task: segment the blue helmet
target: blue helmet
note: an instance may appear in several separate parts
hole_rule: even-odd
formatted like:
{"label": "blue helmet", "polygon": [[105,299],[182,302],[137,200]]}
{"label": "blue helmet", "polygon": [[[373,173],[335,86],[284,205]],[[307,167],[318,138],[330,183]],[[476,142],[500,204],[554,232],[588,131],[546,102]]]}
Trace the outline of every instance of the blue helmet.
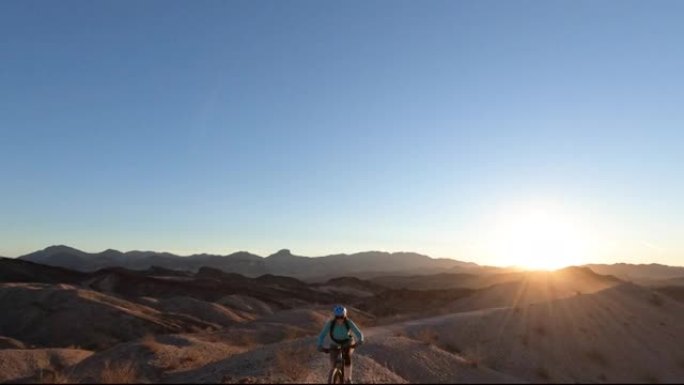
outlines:
{"label": "blue helmet", "polygon": [[344,306],[340,305],[336,305],[333,310],[334,316],[337,317],[341,317],[346,318],[347,316],[347,310]]}

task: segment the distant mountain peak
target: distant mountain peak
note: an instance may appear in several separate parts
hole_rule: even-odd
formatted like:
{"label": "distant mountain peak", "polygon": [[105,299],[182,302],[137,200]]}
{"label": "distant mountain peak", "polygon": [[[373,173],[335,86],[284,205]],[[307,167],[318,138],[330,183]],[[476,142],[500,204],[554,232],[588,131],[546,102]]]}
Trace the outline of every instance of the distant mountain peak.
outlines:
{"label": "distant mountain peak", "polygon": [[119,255],[123,254],[121,251],[114,249],[109,248],[98,254],[103,255]]}
{"label": "distant mountain peak", "polygon": [[53,253],[62,252],[75,252],[82,253],[82,251],[69,246],[64,245],[60,244],[61,245],[52,245],[45,248],[44,251]]}
{"label": "distant mountain peak", "polygon": [[294,257],[289,249],[282,249],[277,252],[269,256],[268,258],[275,258],[290,257]]}

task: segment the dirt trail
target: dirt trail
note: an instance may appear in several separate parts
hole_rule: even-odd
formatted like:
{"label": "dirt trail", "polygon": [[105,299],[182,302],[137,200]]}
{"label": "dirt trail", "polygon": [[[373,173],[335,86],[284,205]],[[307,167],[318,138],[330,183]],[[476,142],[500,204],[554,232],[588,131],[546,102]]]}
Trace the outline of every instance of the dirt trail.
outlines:
{"label": "dirt trail", "polygon": [[509,307],[498,307],[464,312],[453,313],[427,318],[403,321],[388,325],[383,325],[364,329],[363,332],[365,338],[374,338],[381,337],[409,329],[420,327],[426,327],[451,321],[456,321],[460,319],[475,317],[479,317],[507,309]]}
{"label": "dirt trail", "polygon": [[[464,313],[452,314],[418,320],[405,321],[390,325],[373,327],[363,330],[366,338],[366,343],[357,349],[353,357],[354,365],[353,377],[357,383],[452,383],[457,382],[480,383],[524,383],[520,379],[496,371],[481,365],[475,365],[465,358],[441,349],[433,344],[419,341],[404,336],[405,331],[469,317],[479,317],[501,309],[488,309]],[[267,345],[197,369],[167,376],[164,382],[240,382],[249,379],[253,381],[319,383],[326,383],[329,368],[328,355],[314,351],[316,336],[311,336],[286,342]],[[291,377],[283,376],[283,366],[291,366],[299,369]]]}
{"label": "dirt trail", "polygon": [[[410,320],[388,325],[368,328],[363,332],[367,342],[359,348],[356,353],[357,357],[369,358],[381,365],[410,383],[452,383],[457,382],[480,383],[521,383],[525,381],[473,363],[460,355],[443,350],[431,343],[418,341],[404,336],[414,330],[428,329],[433,325],[448,323],[473,317],[479,317],[499,311],[505,308],[492,308],[460,313],[450,314],[416,320]],[[355,377],[359,371],[363,374],[363,368],[355,372]]]}

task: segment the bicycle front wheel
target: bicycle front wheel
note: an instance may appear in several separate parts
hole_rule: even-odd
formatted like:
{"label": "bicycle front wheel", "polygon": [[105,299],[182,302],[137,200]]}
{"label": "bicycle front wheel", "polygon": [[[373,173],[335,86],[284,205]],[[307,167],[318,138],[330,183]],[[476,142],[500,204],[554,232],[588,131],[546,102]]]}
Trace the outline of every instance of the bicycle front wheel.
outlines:
{"label": "bicycle front wheel", "polygon": [[337,368],[333,368],[330,372],[329,374],[328,381],[329,384],[343,384],[343,375],[341,371]]}

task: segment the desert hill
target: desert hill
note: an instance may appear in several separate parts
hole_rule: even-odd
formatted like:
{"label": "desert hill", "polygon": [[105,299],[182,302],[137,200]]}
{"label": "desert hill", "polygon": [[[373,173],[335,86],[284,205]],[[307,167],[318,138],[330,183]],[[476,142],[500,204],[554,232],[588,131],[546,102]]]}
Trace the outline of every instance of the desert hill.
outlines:
{"label": "desert hill", "polygon": [[54,285],[31,283],[0,283],[0,306],[3,310],[3,315],[0,319],[0,334],[11,337],[32,345],[47,347],[58,347],[79,346],[88,349],[100,349],[124,341],[141,337],[146,334],[173,333],[211,328],[211,324],[178,314],[162,313],[149,307],[97,292],[63,284]]}
{"label": "desert hill", "polygon": [[585,266],[599,274],[608,275],[612,275],[624,280],[640,284],[650,284],[669,279],[684,278],[684,267],[678,266],[670,266],[659,264],[634,264],[618,263],[609,265],[603,264],[589,264]]}
{"label": "desert hill", "polygon": [[91,356],[93,352],[77,349],[0,349],[0,383],[9,382],[15,383],[20,382],[45,383],[59,383],[65,378],[62,374],[63,370],[74,365]]}
{"label": "desert hill", "polygon": [[675,382],[684,376],[684,304],[662,287],[646,287],[597,273],[587,267],[573,267],[555,271],[414,275],[384,274],[369,280],[347,275],[313,284],[291,277],[266,274],[252,278],[210,267],[181,271],[156,266],[138,270],[110,267],[90,272],[78,272],[21,260],[1,259],[0,305],[6,311],[0,319],[0,357],[3,361],[3,381],[18,382],[229,382],[256,383],[283,382],[325,382],[327,356],[314,351],[315,338],[330,315],[331,304],[343,301],[368,340],[355,354],[355,377],[358,382],[426,383],[481,382],[508,383],[541,382]]}

